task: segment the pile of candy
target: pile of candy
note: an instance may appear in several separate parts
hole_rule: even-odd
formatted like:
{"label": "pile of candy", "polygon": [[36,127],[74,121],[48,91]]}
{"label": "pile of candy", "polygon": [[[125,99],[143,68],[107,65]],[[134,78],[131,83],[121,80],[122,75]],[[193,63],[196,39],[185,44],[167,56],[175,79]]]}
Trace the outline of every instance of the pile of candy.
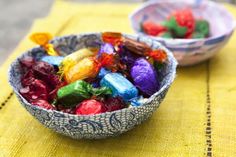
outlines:
{"label": "pile of candy", "polygon": [[141,31],[149,35],[162,37],[165,38],[182,38],[186,39],[197,38],[205,38],[209,36],[210,27],[208,21],[207,21],[203,19],[196,19],[190,9],[185,9],[181,10],[178,10],[172,13],[171,13],[166,20],[159,24],[149,20],[147,20],[141,23]]}
{"label": "pile of candy", "polygon": [[48,41],[53,37],[46,33],[37,33],[32,35],[31,39],[45,49],[47,54],[39,59],[35,59],[31,57],[26,57],[20,60],[24,74],[21,80],[22,86],[19,93],[33,105],[39,106],[47,109],[56,110],[72,114],[85,115],[96,114],[118,110],[127,107],[133,107],[142,105],[147,98],[159,90],[160,86],[160,71],[167,59],[167,54],[162,50],[152,50],[148,45],[123,36],[119,33],[106,32],[102,34],[102,42],[99,48],[90,47],[81,49],[65,57],[59,55],[59,54]]}

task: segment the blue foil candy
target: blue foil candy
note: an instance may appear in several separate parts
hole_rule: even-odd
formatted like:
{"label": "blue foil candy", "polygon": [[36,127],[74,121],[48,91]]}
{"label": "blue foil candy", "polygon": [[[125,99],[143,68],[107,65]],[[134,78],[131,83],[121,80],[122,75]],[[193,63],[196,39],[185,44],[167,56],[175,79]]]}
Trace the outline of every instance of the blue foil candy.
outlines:
{"label": "blue foil candy", "polygon": [[129,100],[128,102],[132,105],[130,106],[134,106],[135,107],[143,105],[148,99],[144,98],[141,94],[141,96],[139,96]]}
{"label": "blue foil candy", "polygon": [[41,58],[42,59],[40,60],[48,63],[54,66],[54,67],[58,67],[64,58],[65,57],[59,56],[44,56]]}
{"label": "blue foil candy", "polygon": [[101,68],[99,72],[98,77],[99,78],[101,79],[102,78],[107,74],[111,72],[110,71],[104,68]]}
{"label": "blue foil candy", "polygon": [[102,86],[109,87],[112,91],[112,96],[114,97],[118,96],[122,97],[125,101],[127,101],[138,96],[138,91],[136,87],[128,80],[125,77],[118,73],[108,73],[101,79],[100,84]]}

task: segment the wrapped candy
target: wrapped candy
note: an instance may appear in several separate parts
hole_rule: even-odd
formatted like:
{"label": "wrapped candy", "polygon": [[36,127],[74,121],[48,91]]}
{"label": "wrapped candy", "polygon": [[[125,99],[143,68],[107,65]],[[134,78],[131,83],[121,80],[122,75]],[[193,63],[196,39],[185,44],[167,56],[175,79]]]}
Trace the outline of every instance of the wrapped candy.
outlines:
{"label": "wrapped candy", "polygon": [[[38,34],[31,36],[32,40],[36,42],[46,50],[50,56],[45,56],[35,59],[31,57],[26,57],[20,61],[24,75],[21,81],[23,87],[20,92],[29,102],[36,106],[39,106],[48,109],[56,110],[71,114],[84,115],[99,114],[105,112],[110,112],[122,109],[129,106],[133,106],[133,107],[142,105],[146,100],[143,96],[149,96],[156,92],[159,88],[158,75],[152,64],[159,68],[159,65],[163,65],[167,57],[166,52],[162,50],[152,50],[151,47],[146,44],[123,36],[119,33],[106,32],[101,34],[102,42],[100,49],[94,48],[83,48],[65,57],[58,56],[57,52],[48,43],[51,38],[48,34]],[[143,95],[139,95],[138,88]],[[130,80],[134,80],[131,84]],[[60,78],[61,75],[64,79]]]}
{"label": "wrapped candy", "polygon": [[140,89],[144,94],[150,96],[155,93],[155,92],[159,90],[160,86],[159,82],[157,78],[157,74],[153,67],[148,61],[143,58],[141,58],[136,60],[132,68],[131,69],[131,75],[134,82],[134,85]]}
{"label": "wrapped candy", "polygon": [[113,54],[115,53],[114,48],[110,43],[105,43],[104,45],[103,43],[98,54],[99,57],[102,53]]}
{"label": "wrapped candy", "polygon": [[66,56],[62,62],[62,64],[67,64],[67,62],[72,62],[74,64],[79,61],[83,59],[88,57],[95,56],[97,54],[98,50],[97,48],[82,48],[84,49],[79,49],[79,50],[70,54]]}
{"label": "wrapped candy", "polygon": [[61,105],[66,106],[73,106],[82,101],[91,97],[91,95],[88,90],[87,83],[81,80],[79,80],[75,82],[61,88],[57,91],[57,97]]}
{"label": "wrapped candy", "polygon": [[127,106],[123,100],[121,99],[123,98],[117,97],[111,97],[107,99],[103,102],[105,106],[107,112],[111,112],[113,111],[122,109],[126,107]]}
{"label": "wrapped candy", "polygon": [[151,50],[150,46],[149,46],[145,43],[139,42],[130,38],[124,38],[124,43],[123,43],[126,48],[130,51],[136,54],[143,56],[145,56],[147,52],[150,52]]}
{"label": "wrapped candy", "polygon": [[38,99],[40,100],[35,100],[31,102],[31,104],[37,106],[50,110],[54,110],[56,108],[50,104],[45,100]]}
{"label": "wrapped candy", "polygon": [[132,66],[136,59],[142,56],[144,54],[140,55],[135,53],[133,53],[130,51],[124,46],[120,49],[122,50],[118,53],[120,53],[120,59],[122,63],[128,66],[128,68]]}
{"label": "wrapped candy", "polygon": [[111,71],[108,70],[104,68],[101,68],[98,75],[98,78],[101,79],[107,74],[111,72]]}
{"label": "wrapped candy", "polygon": [[181,9],[183,10],[178,10],[172,13],[169,18],[171,22],[171,24],[175,24],[171,27],[168,27],[168,29],[174,31],[178,38],[179,37],[185,37],[190,35],[194,32],[195,26],[195,20],[194,16],[192,12],[192,10],[188,9]]}
{"label": "wrapped candy", "polygon": [[135,107],[140,106],[145,103],[147,99],[145,98],[142,97],[144,96],[138,96],[140,97],[136,97],[132,99],[131,98],[128,102],[130,103],[130,105]]}
{"label": "wrapped candy", "polygon": [[85,100],[79,104],[76,108],[75,114],[76,113],[78,115],[90,115],[102,113],[106,111],[104,107],[104,104],[103,103],[93,99],[89,100]]}
{"label": "wrapped candy", "polygon": [[32,101],[40,99],[41,100],[46,100],[47,102],[48,98],[48,89],[46,85],[43,81],[36,79],[32,77],[28,78],[27,80],[27,78],[23,78],[24,83],[23,85],[24,87],[20,89],[20,92],[23,96],[25,98],[29,101],[31,102]]}
{"label": "wrapped candy", "polygon": [[80,80],[88,78],[95,78],[102,66],[103,67],[110,67],[114,66],[114,59],[112,54],[102,53],[102,55],[97,59],[94,57],[88,57],[83,59],[78,62],[67,71],[64,72],[65,80],[69,83],[73,82],[77,80]]}
{"label": "wrapped candy", "polygon": [[64,73],[65,79],[68,83],[73,82],[77,81],[75,80],[80,80],[85,79],[89,77],[95,77],[97,72],[96,71],[96,65],[93,58],[91,57],[89,58],[85,58],[80,61],[70,68],[67,72],[65,71]]}
{"label": "wrapped candy", "polygon": [[114,46],[117,46],[121,44],[123,40],[123,37],[121,33],[111,32],[104,32],[104,34],[103,32],[101,36],[103,41],[103,42],[108,43],[109,43]]}
{"label": "wrapped candy", "polygon": [[118,73],[108,73],[101,79],[100,84],[101,86],[110,88],[112,91],[112,96],[114,97],[118,96],[124,99],[124,100],[128,100],[138,96],[138,91],[136,87],[128,80],[125,77]]}
{"label": "wrapped candy", "polygon": [[195,38],[201,38],[208,37],[209,33],[209,22],[203,19],[196,19],[191,9],[187,8],[186,8],[184,9],[177,10],[170,14],[166,20],[161,23],[156,23],[153,21],[147,20],[142,22],[141,27],[141,31],[149,35],[162,37],[165,38],[182,38],[186,39]]}
{"label": "wrapped candy", "polygon": [[143,56],[147,56],[153,58],[155,61],[163,63],[166,60],[167,56],[165,51],[160,49],[154,50],[151,49],[147,44],[135,41],[135,40],[129,38],[125,38],[124,41],[124,46],[131,52],[138,55]]}
{"label": "wrapped candy", "polygon": [[32,67],[33,72],[35,77],[38,79],[42,80],[45,84],[46,83],[50,91],[55,89],[59,84],[60,86],[61,80],[60,82],[59,76],[55,75],[55,70],[52,65],[49,64],[45,62],[39,61],[37,62],[35,62],[35,63]]}
{"label": "wrapped candy", "polygon": [[143,31],[148,34],[154,36],[160,35],[162,33],[167,31],[167,28],[160,24],[155,23],[152,21],[148,20],[143,22],[141,28],[142,26],[142,31]]}
{"label": "wrapped candy", "polygon": [[52,39],[52,38],[51,34],[47,33],[35,33],[31,35],[30,38],[31,40],[42,47],[47,51],[48,55],[53,56],[57,56],[59,55],[54,49],[53,45],[48,42]]}
{"label": "wrapped candy", "polygon": [[52,101],[55,97],[55,93],[59,86],[61,87],[64,83],[60,81],[59,76],[55,75],[55,71],[53,66],[45,62],[41,61],[36,61],[32,58],[30,57],[26,57],[20,60],[20,62],[24,69],[25,73],[21,80],[21,83],[23,87],[20,91],[20,92],[28,101],[32,101],[40,99],[41,100]]}
{"label": "wrapped candy", "polygon": [[[65,57],[62,62],[59,68],[59,70],[61,74],[62,75],[66,74],[65,79],[66,80],[69,82],[70,82],[69,80],[70,76],[71,75],[67,73],[70,73],[71,68],[75,66],[78,62],[88,57],[91,57],[96,55],[98,50],[95,48],[84,48],[82,49],[81,49]],[[67,76],[68,74],[69,76]]]}
{"label": "wrapped candy", "polygon": [[75,82],[65,86],[61,88],[57,91],[57,96],[59,101],[62,106],[69,107],[74,106],[83,100],[91,98],[93,96],[107,95],[111,94],[111,90],[110,89],[105,87],[101,88],[94,88],[88,83],[82,80],[79,80]]}
{"label": "wrapped candy", "polygon": [[61,56],[43,56],[41,59],[41,61],[46,62],[49,64],[54,66],[55,68],[59,67],[59,66],[63,60],[65,58]]}
{"label": "wrapped candy", "polygon": [[210,27],[209,22],[205,20],[201,19],[202,20],[196,20],[195,31],[195,36],[193,33],[193,38],[203,38],[208,36],[209,35]]}

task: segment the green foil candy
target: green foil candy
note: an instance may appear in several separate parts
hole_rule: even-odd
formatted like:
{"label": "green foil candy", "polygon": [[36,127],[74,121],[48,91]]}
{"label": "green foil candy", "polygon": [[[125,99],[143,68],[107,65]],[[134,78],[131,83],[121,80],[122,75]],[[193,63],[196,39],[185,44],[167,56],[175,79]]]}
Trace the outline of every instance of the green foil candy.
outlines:
{"label": "green foil candy", "polygon": [[187,28],[185,27],[179,26],[175,18],[173,17],[172,16],[169,20],[164,22],[163,25],[163,26],[167,27],[169,31],[173,32],[175,36],[180,37],[184,37],[187,31]]}
{"label": "green foil candy", "polygon": [[105,87],[97,88],[93,88],[92,85],[82,80],[79,80],[75,82],[63,87],[58,90],[57,95],[60,105],[67,107],[71,107],[75,106],[82,101],[86,99],[90,99],[93,95],[94,96],[108,95],[112,93],[110,88]]}
{"label": "green foil candy", "polygon": [[194,39],[198,39],[203,38],[206,36],[203,34],[198,32],[194,32],[192,35],[193,40]]}
{"label": "green foil candy", "polygon": [[[210,26],[208,22],[209,21],[203,20],[196,20],[195,28],[195,32],[199,32],[198,33],[203,35],[204,37],[203,38],[208,36],[209,34]],[[199,39],[199,36],[198,37]]]}

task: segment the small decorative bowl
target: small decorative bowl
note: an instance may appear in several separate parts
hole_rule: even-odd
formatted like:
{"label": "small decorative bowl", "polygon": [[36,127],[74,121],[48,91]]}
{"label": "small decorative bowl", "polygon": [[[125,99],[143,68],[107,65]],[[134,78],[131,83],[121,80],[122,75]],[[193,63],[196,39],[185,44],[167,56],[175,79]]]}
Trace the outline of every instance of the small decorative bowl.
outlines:
{"label": "small decorative bowl", "polygon": [[150,1],[146,3],[139,8],[130,15],[130,20],[133,28],[135,32],[139,34],[143,34],[141,31],[141,27],[140,23],[145,20],[149,19],[153,21],[160,22],[164,21],[170,13],[176,10],[186,8],[191,8],[193,12],[195,17],[200,18],[206,19],[210,24],[211,30],[209,38],[197,39],[169,39],[158,37],[150,37],[159,42],[172,51],[178,62],[180,66],[192,65],[201,62],[210,58],[225,45],[231,36],[234,31],[236,24],[234,19],[232,15],[220,4],[211,1],[205,0],[200,3],[201,4],[196,4],[196,0],[180,0],[177,2],[174,0],[167,0],[163,1]]}
{"label": "small decorative bowl", "polygon": [[[93,115],[84,115],[79,116],[61,112],[53,110],[47,110],[43,108],[35,106],[29,103],[19,92],[21,85],[22,70],[20,64],[18,60],[26,56],[32,56],[37,59],[46,54],[43,49],[39,47],[34,48],[28,51],[22,55],[12,63],[9,72],[9,81],[18,99],[26,110],[40,122],[47,127],[55,131],[64,135],[69,136],[76,139],[86,138],[91,139],[96,139],[105,138],[111,136],[116,136],[127,131],[131,129],[135,126],[139,124],[151,116],[153,112],[157,109],[164,98],[167,92],[175,77],[177,63],[173,56],[171,52],[164,47],[159,43],[151,39],[146,37],[126,35],[124,34],[122,35],[139,41],[144,42],[151,46],[154,49],[163,49],[167,52],[168,58],[167,62],[164,67],[161,73],[161,89],[150,97],[146,103],[143,106],[127,108],[120,110]],[[89,34],[73,35],[57,38],[51,41],[54,46],[60,53],[60,54],[67,55],[74,52],[79,49],[87,47],[99,47],[102,42],[101,37],[101,33],[91,33]]]}

